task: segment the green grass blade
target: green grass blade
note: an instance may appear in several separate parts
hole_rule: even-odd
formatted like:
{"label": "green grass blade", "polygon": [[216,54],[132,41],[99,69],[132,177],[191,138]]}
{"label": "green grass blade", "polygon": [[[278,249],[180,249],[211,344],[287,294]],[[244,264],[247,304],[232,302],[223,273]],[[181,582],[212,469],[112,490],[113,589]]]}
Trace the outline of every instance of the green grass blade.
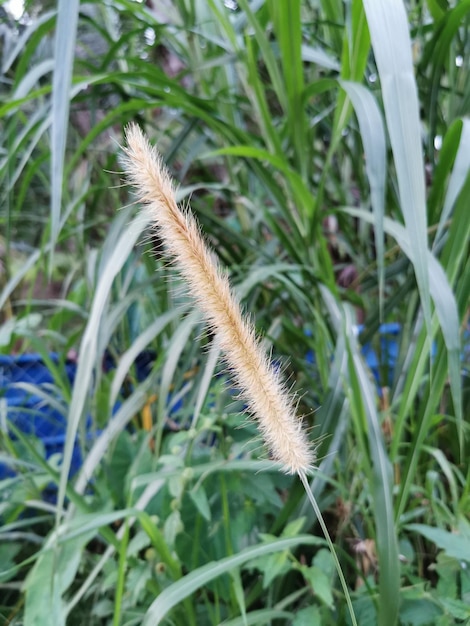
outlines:
{"label": "green grass blade", "polygon": [[292,218],[300,234],[305,234],[305,230],[303,216],[312,214],[314,203],[311,193],[298,173],[292,169],[287,161],[264,150],[247,145],[243,146],[233,146],[216,151],[204,156],[207,158],[219,155],[229,155],[266,161],[281,172],[285,176],[289,183],[297,208],[297,213],[292,212]]}
{"label": "green grass blade", "polygon": [[382,309],[384,282],[384,229],[386,164],[386,148],[385,131],[381,114],[374,96],[362,85],[348,81],[340,81],[341,86],[345,90],[353,105],[358,120],[366,161],[366,168],[370,189],[372,210],[374,215],[374,227],[379,283],[379,302],[380,312]]}
{"label": "green grass blade", "polygon": [[304,62],[311,63],[322,66],[326,69],[336,72],[340,72],[340,65],[337,59],[329,55],[323,48],[310,46],[302,43],[301,50],[301,57]]}
{"label": "green grass blade", "polygon": [[470,119],[467,118],[462,120],[462,127],[460,137],[459,145],[449,182],[435,240],[438,242],[452,213],[456,201],[464,185],[470,170]]}
{"label": "green grass blade", "polygon": [[[459,147],[462,130],[462,120],[457,118],[449,127],[444,135],[438,161],[434,169],[432,185],[428,197],[428,213],[430,226],[440,223],[444,201],[448,185],[448,181]],[[434,247],[436,244],[437,236],[434,239]]]}
{"label": "green grass blade", "polygon": [[[2,67],[2,74],[7,74],[17,59],[21,59],[22,66],[25,64],[25,56],[33,55],[36,48],[35,37],[42,38],[46,33],[50,31],[55,15],[55,11],[47,11],[36,17],[34,21],[26,27],[17,39],[13,48],[9,54],[4,60]],[[22,68],[24,67],[20,67],[19,76],[23,76]]]}
{"label": "green grass blade", "polygon": [[98,437],[83,463],[79,475],[75,484],[75,492],[81,495],[84,493],[89,481],[105,454],[110,444],[145,405],[151,388],[151,379],[144,381],[121,406]]}
{"label": "green grass blade", "polygon": [[247,37],[246,44],[246,55],[247,83],[245,89],[253,105],[253,115],[256,117],[258,124],[262,130],[263,136],[269,150],[277,155],[282,155],[282,146],[270,112],[264,85],[259,76],[258,61],[256,54],[254,42]]}
{"label": "green grass blade", "polygon": [[420,70],[425,71],[430,64],[430,79],[424,104],[429,111],[429,133],[428,142],[431,151],[436,133],[437,120],[443,85],[445,80],[446,90],[450,85],[450,90],[455,89],[454,79],[449,75],[452,71],[447,64],[455,65],[455,59],[452,46],[458,36],[459,29],[465,29],[465,21],[470,13],[470,0],[461,0],[452,8],[448,8],[435,25],[433,36],[428,40],[423,53]]}
{"label": "green grass blade", "polygon": [[[366,67],[370,49],[370,38],[363,6],[361,2],[357,1],[351,4],[346,12],[346,23],[342,30],[342,47],[340,73],[341,79],[358,82],[362,81]],[[341,90],[337,97],[333,122],[331,142],[324,160],[322,176],[317,194],[317,202],[320,207],[323,203],[326,184],[331,171],[334,156],[341,143],[343,136],[342,134],[350,117],[352,109],[351,103],[345,92]],[[325,12],[331,12],[332,7],[324,8]],[[312,229],[315,225],[312,220]]]}
{"label": "green grass blade", "polygon": [[[428,281],[436,312],[448,352],[450,379],[457,420],[461,423],[462,417],[460,365],[460,329],[458,309],[454,293],[442,266],[433,254],[428,249],[426,267],[428,274]],[[397,241],[405,254],[410,258],[413,246],[406,229],[400,224],[386,217],[384,223],[385,231]],[[362,210],[347,209],[346,212],[367,221],[372,222],[372,216]],[[431,338],[433,333],[432,328],[428,334]],[[414,395],[410,393],[409,402]]]}
{"label": "green grass blade", "polygon": [[271,0],[268,5],[273,18],[274,25],[278,40],[285,84],[287,111],[286,110],[288,132],[294,147],[296,166],[306,181],[310,164],[305,157],[310,152],[305,143],[309,137],[303,101],[304,81],[304,72],[301,47],[302,43],[301,0],[292,0],[286,3]]}
{"label": "green grass blade", "polygon": [[363,0],[381,85],[382,96],[388,132],[391,144],[397,176],[401,209],[403,214],[409,239],[413,244],[410,257],[414,267],[427,329],[431,329],[431,311],[429,281],[427,265],[427,224],[424,169],[421,139],[421,123],[419,113],[419,104],[412,57],[412,48],[406,11],[402,0]]}
{"label": "green grass blade", "polygon": [[344,593],[349,613],[353,626],[358,626],[357,623],[347,583],[333,543],[329,531],[319,507],[310,489],[307,477],[305,472],[299,473],[299,477],[304,487],[307,497],[318,520],[332,557],[339,577],[340,583]]}
{"label": "green grass blade", "polygon": [[287,111],[288,108],[284,82],[271,43],[265,33],[263,25],[251,8],[247,0],[239,0],[239,5],[243,10],[248,22],[253,29],[255,34],[255,40],[261,51],[263,61],[266,65],[276,95],[284,111]]}
{"label": "green grass blade", "polygon": [[14,291],[18,286],[27,274],[35,265],[41,257],[41,251],[36,249],[23,264],[21,268],[16,272],[13,275],[5,285],[0,295],[0,310],[2,310]]}
{"label": "green grass blade", "polygon": [[323,13],[326,18],[325,21],[325,29],[328,34],[328,39],[339,57],[342,45],[342,36],[341,29],[343,25],[344,15],[344,6],[342,0],[321,0],[321,4]]}
{"label": "green grass blade", "polygon": [[204,366],[203,374],[199,382],[197,395],[195,399],[194,408],[191,419],[191,428],[196,428],[197,423],[206,397],[209,391],[209,389],[215,373],[216,366],[219,360],[221,353],[219,346],[214,342],[209,349],[207,360]]}
{"label": "green grass blade", "polygon": [[[442,397],[442,393],[447,381],[448,373],[447,359],[442,346],[433,362],[433,375],[432,384],[428,381],[423,390],[423,397],[425,401],[419,408],[416,427],[414,428],[407,455],[402,471],[402,476],[396,501],[396,520],[400,521],[406,509],[407,503],[412,493],[417,477],[419,464],[427,437],[435,424],[435,417],[436,409]],[[418,360],[424,350],[425,337],[421,336],[417,356]],[[425,362],[421,367],[416,367],[416,375],[419,376],[426,364]],[[466,287],[466,300],[468,303],[470,282],[469,280]],[[417,360],[413,360],[411,367],[415,366]],[[403,391],[407,393],[411,385]],[[396,422],[401,419],[399,414]]]}
{"label": "green grass blade", "polygon": [[[60,481],[57,502],[57,524],[61,517],[75,439],[79,423],[84,411],[95,366],[100,328],[103,321],[102,316],[113,281],[123,265],[146,224],[145,220],[141,215],[127,226],[116,241],[113,252],[108,259],[107,263],[102,272],[95,294],[88,322],[81,342],[78,365],[69,412]],[[122,221],[127,220],[126,213],[122,212],[120,217]]]}
{"label": "green grass blade", "polygon": [[[393,485],[392,467],[385,448],[381,426],[376,406],[377,398],[361,355],[359,345],[355,335],[351,313],[346,309],[341,309],[329,292],[323,287],[322,293],[330,314],[337,320],[340,315],[343,319],[341,331],[347,343],[349,377],[347,390],[356,428],[356,436],[364,450],[361,455],[363,459],[363,469],[370,482],[373,501],[377,550],[380,570],[379,587],[380,591],[379,604],[379,625],[384,626],[395,626],[398,618],[400,579],[398,545],[395,524],[392,489]],[[365,432],[368,440],[368,453],[364,446]]]}
{"label": "green grass blade", "polygon": [[112,409],[118,397],[121,388],[128,373],[139,354],[145,350],[150,342],[171,322],[179,318],[181,314],[181,310],[170,310],[160,316],[152,323],[135,339],[130,347],[121,357],[116,369],[111,388],[109,405]]}
{"label": "green grass blade", "polygon": [[[342,80],[361,82],[363,78],[370,49],[370,38],[364,11],[361,3],[356,1],[352,5],[343,34],[343,45],[340,74]],[[351,105],[344,93],[340,92],[337,99],[333,128],[333,135],[332,144],[328,152],[327,158],[331,159],[333,152],[341,141],[342,133],[351,114]]]}
{"label": "green grass blade", "polygon": [[[372,490],[374,501],[374,510],[376,538],[380,569],[379,588],[380,592],[379,611],[379,625],[384,626],[392,626],[397,624],[399,604],[400,574],[398,544],[394,518],[393,495],[392,497],[393,479],[392,467],[386,452],[379,418],[376,407],[376,395],[371,385],[370,380],[359,353],[358,345],[354,345],[351,349],[351,357],[355,367],[350,367],[350,376],[353,381],[352,389],[356,388],[360,389],[361,405],[358,409],[364,411],[366,415],[370,454],[373,468],[372,483]],[[352,330],[350,326],[347,333],[352,337]]]}
{"label": "green grass blade", "polygon": [[52,259],[54,247],[59,233],[61,210],[65,153],[67,136],[71,86],[80,0],[59,0],[54,51],[54,65],[52,99],[51,157],[51,249],[50,253]]}
{"label": "green grass blade", "polygon": [[172,388],[174,381],[174,376],[183,352],[196,325],[200,322],[201,316],[197,310],[191,312],[187,317],[180,322],[177,328],[167,346],[167,357],[163,366],[157,402],[158,420],[155,435],[155,454],[159,455],[161,451],[161,446],[163,435],[163,430],[168,411]]}
{"label": "green grass blade", "polygon": [[38,85],[38,81],[54,69],[54,63],[53,59],[48,59],[43,61],[42,61],[36,65],[28,72],[25,75],[15,90],[12,96],[13,100],[20,100],[27,97]]}

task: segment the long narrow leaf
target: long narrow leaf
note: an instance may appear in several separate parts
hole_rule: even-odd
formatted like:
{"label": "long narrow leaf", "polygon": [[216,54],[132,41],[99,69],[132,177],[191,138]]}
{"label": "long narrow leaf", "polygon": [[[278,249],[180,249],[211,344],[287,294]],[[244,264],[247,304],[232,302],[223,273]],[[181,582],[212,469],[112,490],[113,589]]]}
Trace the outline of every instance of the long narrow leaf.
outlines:
{"label": "long narrow leaf", "polygon": [[[340,330],[347,342],[349,381],[348,389],[351,405],[359,419],[357,423],[364,422],[364,427],[357,427],[357,436],[362,439],[363,430],[367,431],[370,459],[372,463],[370,468],[367,461],[366,472],[371,482],[373,498],[377,548],[380,568],[380,592],[379,625],[384,626],[394,626],[398,618],[400,580],[399,575],[399,562],[398,545],[395,526],[392,489],[393,485],[392,467],[385,448],[380,422],[376,407],[376,396],[363,361],[355,334],[350,312],[346,309],[341,308],[326,288],[322,288],[322,295],[333,319],[341,318],[342,322]],[[362,456],[366,459],[366,451]]]}
{"label": "long narrow leaf", "polygon": [[[460,369],[460,330],[458,310],[454,294],[442,266],[428,249],[426,256],[427,261],[426,268],[431,293],[448,352],[451,389],[457,418],[461,424],[462,418],[461,380],[460,375],[456,375]],[[410,258],[413,253],[413,246],[406,229],[400,224],[389,218],[385,218],[384,225],[386,232],[395,238],[406,255]],[[372,216],[363,210],[345,209],[345,212],[372,223]]]}
{"label": "long narrow leaf", "polygon": [[[66,437],[57,502],[57,524],[61,517],[69,471],[71,464],[74,444],[78,426],[84,410],[89,391],[95,365],[97,346],[103,311],[114,279],[122,267],[139,236],[146,225],[145,219],[141,217],[135,219],[124,231],[116,242],[113,253],[109,258],[97,286],[89,320],[86,327],[80,347],[78,367],[74,385],[68,418]],[[124,212],[122,216],[126,219]]]}
{"label": "long narrow leaf", "polygon": [[444,204],[439,222],[438,230],[436,234],[436,242],[438,242],[446,223],[449,219],[458,196],[470,172],[470,119],[467,118],[462,121],[462,127],[459,145],[452,172],[449,182]]}
{"label": "long narrow leaf", "polygon": [[52,105],[51,163],[51,257],[59,231],[62,196],[64,164],[67,135],[70,100],[70,89],[72,82],[72,75],[80,0],[59,0],[55,40],[54,59],[55,67],[53,76]]}
{"label": "long narrow leaf", "polygon": [[406,10],[402,0],[363,0],[380,80],[385,114],[397,175],[401,209],[403,213],[409,240],[413,242],[410,258],[414,267],[421,299],[426,325],[429,331],[431,326],[431,312],[427,255],[428,248],[424,169],[421,139],[421,127],[417,89],[414,74],[411,43]]}
{"label": "long narrow leaf", "polygon": [[287,116],[287,124],[290,138],[294,145],[297,168],[301,171],[303,179],[307,179],[307,168],[310,164],[304,155],[308,154],[305,142],[308,138],[307,128],[303,103],[304,75],[301,48],[302,41],[301,0],[292,0],[288,3],[279,2],[275,0],[268,4],[274,18],[274,24],[278,38],[286,92]]}
{"label": "long narrow leaf", "polygon": [[359,124],[366,160],[366,169],[369,181],[371,197],[371,202],[374,218],[375,243],[377,252],[377,263],[378,269],[380,308],[383,300],[384,278],[384,233],[383,226],[385,210],[386,147],[385,132],[381,113],[374,97],[366,88],[359,84],[348,81],[340,81],[341,85],[351,99]]}

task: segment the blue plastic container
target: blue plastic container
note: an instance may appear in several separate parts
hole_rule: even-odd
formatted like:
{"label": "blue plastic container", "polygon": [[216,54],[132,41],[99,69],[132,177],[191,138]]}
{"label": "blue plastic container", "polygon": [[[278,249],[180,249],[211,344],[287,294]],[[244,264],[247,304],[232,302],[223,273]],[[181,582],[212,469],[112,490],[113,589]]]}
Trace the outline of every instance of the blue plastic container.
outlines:
{"label": "blue plastic container", "polygon": [[[8,430],[9,423],[25,434],[39,438],[44,446],[46,459],[57,453],[63,453],[67,426],[67,407],[64,403],[64,412],[59,411],[33,391],[23,388],[21,384],[30,384],[35,387],[43,387],[46,392],[48,384],[54,385],[54,378],[39,354],[26,354],[17,356],[8,356],[0,355],[0,399],[6,400],[7,424],[1,425]],[[137,380],[142,381],[149,375],[155,359],[155,352],[146,351],[138,355],[135,363]],[[82,457],[80,445],[76,442],[73,451],[70,472],[72,476],[78,471],[82,463]],[[77,365],[75,361],[67,361],[65,365],[67,377],[72,387],[76,375]],[[0,479],[12,476],[16,473],[8,465],[0,463]],[[109,354],[105,354],[103,361],[103,371],[113,370],[116,364]],[[50,353],[49,358],[54,364],[59,365],[58,354]],[[91,425],[91,418],[86,424],[87,434]],[[173,413],[182,405],[181,401],[173,409]],[[113,412],[117,410],[121,404],[118,400]],[[56,395],[54,399],[60,403],[61,398]]]}
{"label": "blue plastic container", "polygon": [[[385,383],[390,386],[392,383],[399,352],[399,335],[401,331],[401,325],[397,323],[382,324],[379,328],[379,345],[380,351],[378,356],[370,343],[364,344],[361,352],[368,366],[372,372],[379,390]],[[359,326],[357,331],[361,332],[363,327]]]}
{"label": "blue plastic container", "polygon": [[[33,435],[42,441],[47,458],[56,453],[63,452],[67,422],[66,417],[67,406],[64,406],[64,413],[51,406],[46,400],[27,389],[20,387],[19,383],[41,386],[54,385],[53,377],[47,366],[38,354],[26,354],[18,356],[8,356],[0,355],[0,398],[6,399],[7,417],[7,425],[12,424],[23,433]],[[82,462],[81,454],[79,446],[75,445],[72,458],[71,473],[75,473],[79,468]],[[72,385],[76,371],[76,364],[71,362],[66,364],[66,373],[69,380]],[[0,478],[14,475],[14,471],[5,464],[0,464]],[[57,354],[52,353],[48,356],[54,364],[59,364],[59,359]],[[54,399],[60,402],[60,398],[56,395]]]}

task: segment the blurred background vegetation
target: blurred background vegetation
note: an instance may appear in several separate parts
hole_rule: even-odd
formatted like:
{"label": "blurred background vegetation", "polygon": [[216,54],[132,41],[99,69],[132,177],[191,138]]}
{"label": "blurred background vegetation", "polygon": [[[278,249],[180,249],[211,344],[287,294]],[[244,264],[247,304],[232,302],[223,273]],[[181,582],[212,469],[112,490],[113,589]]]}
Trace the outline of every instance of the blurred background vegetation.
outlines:
{"label": "blurred background vegetation", "polygon": [[268,459],[197,312],[159,249],[158,233],[149,234],[119,170],[124,125],[136,120],[158,147],[179,185],[178,198],[190,204],[244,305],[299,398],[299,412],[320,448],[311,487],[330,529],[350,588],[359,625],[446,625],[470,623],[469,327],[470,67],[470,1],[441,0],[108,0],[34,0],[0,4],[0,622],[7,624],[288,625],[346,624],[350,622],[332,561],[297,480],[280,474]]}

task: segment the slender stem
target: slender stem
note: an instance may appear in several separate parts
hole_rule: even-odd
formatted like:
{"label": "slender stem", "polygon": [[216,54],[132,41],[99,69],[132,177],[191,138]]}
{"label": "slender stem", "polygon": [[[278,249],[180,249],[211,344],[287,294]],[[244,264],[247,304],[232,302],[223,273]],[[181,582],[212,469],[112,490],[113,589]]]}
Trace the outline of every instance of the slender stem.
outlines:
{"label": "slender stem", "polygon": [[129,528],[128,519],[126,518],[124,522],[125,526],[125,531],[121,540],[119,551],[118,579],[116,586],[115,603],[113,621],[113,626],[119,626],[121,619],[121,615],[122,601],[124,592],[125,576],[127,564],[127,550],[129,538]]}
{"label": "slender stem", "polygon": [[306,474],[302,471],[299,471],[298,474],[314,512],[317,517],[331,553],[337,570],[342,588],[344,592],[348,608],[353,626],[358,626],[355,615],[348,587],[332,541],[327,527],[320,510],[311,490]]}

